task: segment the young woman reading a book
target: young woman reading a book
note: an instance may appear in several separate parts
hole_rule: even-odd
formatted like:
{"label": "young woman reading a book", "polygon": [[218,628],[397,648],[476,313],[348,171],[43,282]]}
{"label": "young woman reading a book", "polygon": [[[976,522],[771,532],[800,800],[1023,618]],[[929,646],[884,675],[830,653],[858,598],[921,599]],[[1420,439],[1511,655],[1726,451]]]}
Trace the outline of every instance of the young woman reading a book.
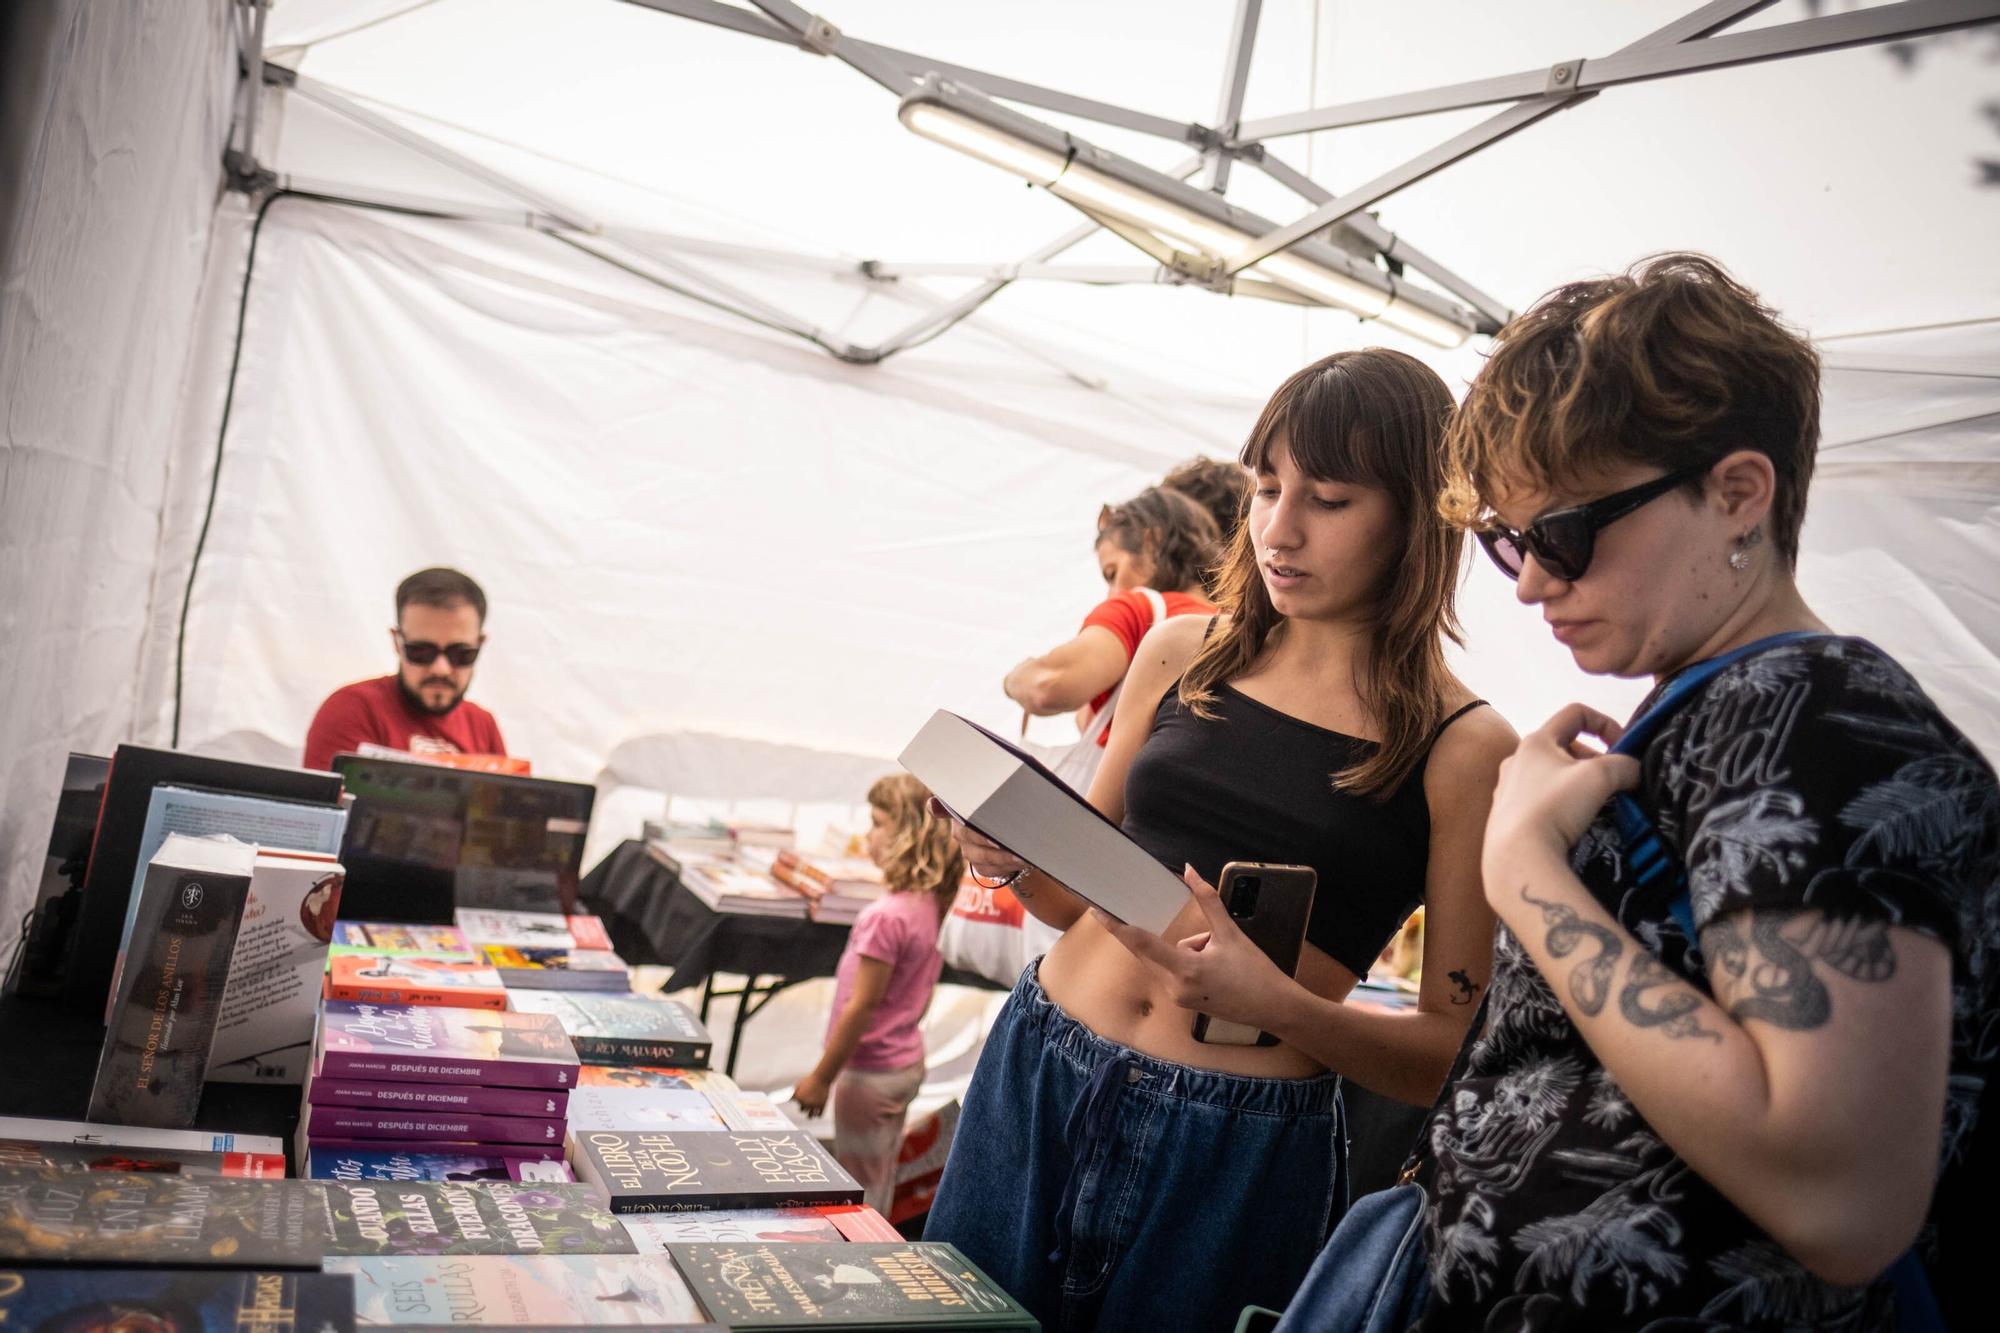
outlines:
{"label": "young woman reading a book", "polygon": [[[1452,430],[1451,516],[1468,524],[1585,672],[1654,677],[1659,685],[1626,726],[1574,704],[1528,736],[1503,768],[1483,843],[1484,887],[1500,919],[1489,1019],[1425,1135],[1432,1290],[1421,1330],[1884,1330],[1938,1327],[1911,1318],[1928,1285],[1954,1329],[1991,1324],[1988,1234],[1974,1219],[1991,1209],[1996,1139],[1984,1090],[2000,1054],[2000,793],[1992,768],[1896,661],[1866,641],[1834,635],[1802,598],[1793,574],[1818,442],[1819,365],[1813,347],[1706,257],[1666,254],[1622,276],[1561,287],[1502,331]],[[1595,754],[1632,729],[1634,754]]]}
{"label": "young woman reading a book", "polygon": [[[1441,435],[1453,404],[1438,376],[1405,354],[1376,349],[1334,355],[1292,376],[1266,406],[1242,454],[1256,489],[1216,580],[1226,616],[1174,618],[1151,630],[1134,659],[1090,801],[1166,865],[1190,870],[1191,899],[1164,939],[1205,939],[1211,968],[1194,988],[1120,939],[1075,896],[967,829],[958,836],[975,870],[1009,877],[1028,910],[1066,933],[1025,973],[995,1023],[976,1072],[925,1235],[955,1243],[1052,1329],[1229,1329],[1243,1304],[1284,1305],[1345,1203],[1341,1076],[1420,1104],[1435,1095],[1488,977],[1493,923],[1478,882],[1478,841],[1498,764],[1515,744],[1511,729],[1445,669],[1441,639],[1457,630],[1452,602],[1463,535],[1440,519]],[[1284,975],[1229,922],[1208,885],[1231,859],[1313,865],[1320,879],[1296,980]],[[1416,1011],[1393,1015],[1340,1003],[1419,901],[1427,911],[1423,988]],[[1189,1007],[1259,1025],[1282,1039],[1275,1047],[1197,1043]]]}

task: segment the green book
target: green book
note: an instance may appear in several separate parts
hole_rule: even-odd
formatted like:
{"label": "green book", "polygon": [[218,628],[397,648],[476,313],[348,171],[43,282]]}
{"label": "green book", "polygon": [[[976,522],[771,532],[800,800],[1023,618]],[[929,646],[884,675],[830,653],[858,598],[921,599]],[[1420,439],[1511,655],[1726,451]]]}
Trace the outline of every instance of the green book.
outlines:
{"label": "green book", "polygon": [[926,1242],[858,1243],[839,1245],[800,1243],[698,1243],[669,1245],[669,1252],[709,1317],[735,1330],[766,1330],[779,1333],[824,1329],[862,1330],[945,1329],[1039,1333],[1034,1318],[952,1245]]}

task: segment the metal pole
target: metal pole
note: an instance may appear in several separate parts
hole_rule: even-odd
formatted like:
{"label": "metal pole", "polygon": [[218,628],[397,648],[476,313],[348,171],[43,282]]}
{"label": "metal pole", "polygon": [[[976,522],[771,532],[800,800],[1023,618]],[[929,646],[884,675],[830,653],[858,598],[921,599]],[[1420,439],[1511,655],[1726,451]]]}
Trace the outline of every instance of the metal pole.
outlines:
{"label": "metal pole", "polygon": [[[1216,129],[1223,138],[1233,137],[1240,117],[1261,11],[1261,0],[1239,0],[1224,69],[1224,75],[1215,122]],[[1226,190],[1231,166],[1231,155],[1217,148],[1211,148],[1208,154],[1208,166],[1203,186],[1219,194]]]}
{"label": "metal pole", "polygon": [[[1550,95],[1515,105],[1341,197],[1332,200],[1290,224],[1259,238],[1227,262],[1224,272],[1233,275],[1325,227],[1357,213],[1441,169],[1593,94],[1554,90]],[[1771,0],[1718,0],[1630,45],[1625,50],[1667,45],[1700,37],[1749,12],[1765,7]],[[1566,66],[1558,66],[1551,74],[1551,84],[1573,87],[1575,69],[1559,79]]]}
{"label": "metal pole", "polygon": [[263,92],[264,37],[268,0],[247,0],[254,11],[250,24],[247,44],[246,101],[243,119],[243,140],[241,152],[248,165],[254,167],[256,160],[256,132]]}

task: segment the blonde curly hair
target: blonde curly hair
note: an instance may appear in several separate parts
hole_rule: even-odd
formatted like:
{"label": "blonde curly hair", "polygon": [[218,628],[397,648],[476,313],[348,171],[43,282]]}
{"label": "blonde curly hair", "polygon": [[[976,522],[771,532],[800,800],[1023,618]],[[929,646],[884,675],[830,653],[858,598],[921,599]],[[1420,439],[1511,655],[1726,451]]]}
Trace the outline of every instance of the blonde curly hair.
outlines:
{"label": "blonde curly hair", "polygon": [[868,805],[883,812],[892,830],[889,845],[879,864],[891,892],[930,892],[936,898],[941,920],[950,908],[964,874],[965,864],[952,833],[951,821],[928,812],[929,790],[909,774],[893,774],[877,780],[867,792]]}

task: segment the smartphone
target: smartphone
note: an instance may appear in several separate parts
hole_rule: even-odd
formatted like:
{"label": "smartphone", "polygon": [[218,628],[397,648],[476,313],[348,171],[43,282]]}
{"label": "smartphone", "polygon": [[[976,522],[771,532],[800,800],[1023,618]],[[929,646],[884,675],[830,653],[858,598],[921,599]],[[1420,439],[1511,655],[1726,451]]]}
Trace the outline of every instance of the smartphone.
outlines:
{"label": "smartphone", "polygon": [[[1231,861],[1223,867],[1217,889],[1230,918],[1288,975],[1295,975],[1316,888],[1316,870],[1306,866]],[[1247,1025],[1197,1014],[1192,1028],[1195,1039],[1204,1043],[1269,1046],[1277,1044],[1277,1038]]]}

